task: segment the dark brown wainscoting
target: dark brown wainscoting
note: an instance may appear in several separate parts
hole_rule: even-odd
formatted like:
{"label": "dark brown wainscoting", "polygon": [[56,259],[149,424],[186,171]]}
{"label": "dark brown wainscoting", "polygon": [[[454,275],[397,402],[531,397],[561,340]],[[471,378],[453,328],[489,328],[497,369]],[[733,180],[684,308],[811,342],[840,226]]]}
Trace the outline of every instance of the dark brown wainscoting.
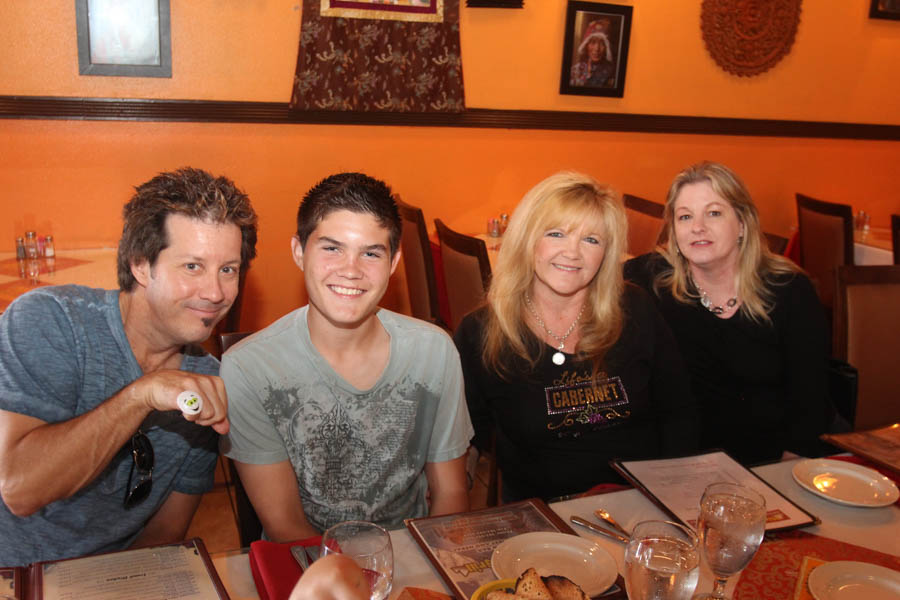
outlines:
{"label": "dark brown wainscoting", "polygon": [[676,116],[589,112],[471,109],[459,114],[441,113],[373,113],[291,110],[286,103],[217,101],[0,96],[0,118],[39,119],[255,123],[453,127],[552,130],[609,131],[679,134],[691,134],[880,140],[900,141],[900,125],[888,125],[803,121]]}

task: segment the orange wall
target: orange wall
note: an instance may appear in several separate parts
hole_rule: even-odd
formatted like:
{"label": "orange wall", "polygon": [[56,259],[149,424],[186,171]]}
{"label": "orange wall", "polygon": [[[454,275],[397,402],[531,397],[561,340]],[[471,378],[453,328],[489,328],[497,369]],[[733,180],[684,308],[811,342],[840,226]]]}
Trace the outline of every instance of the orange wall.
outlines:
{"label": "orange wall", "polygon": [[[31,227],[55,235],[61,248],[115,245],[120,229],[120,210],[134,186],[160,171],[189,164],[231,177],[250,194],[260,215],[259,256],[249,277],[243,327],[259,328],[305,301],[301,277],[289,259],[288,242],[299,196],[321,177],[340,170],[363,170],[387,180],[407,201],[424,207],[428,221],[439,216],[458,229],[480,232],[487,218],[512,207],[533,183],[558,169],[581,169],[628,192],[660,201],[675,171],[701,158],[724,161],[743,175],[759,205],[766,230],[787,235],[795,219],[794,193],[800,191],[823,199],[846,202],[872,213],[874,226],[886,226],[889,212],[900,213],[900,143],[888,142],[589,132],[526,131],[387,127],[0,120],[1,250],[11,250],[14,236]],[[868,1],[806,2],[794,50],[774,70],[751,79],[733,77],[719,70],[704,51],[699,32],[699,3],[646,0],[636,3],[625,99],[558,95],[564,1],[528,0],[525,10],[461,9],[467,104],[482,107],[730,116],[900,124],[900,23],[866,19]],[[0,3],[0,94],[288,101],[300,20],[298,1],[254,1],[172,0],[173,79],[78,77],[72,1]],[[403,309],[402,276],[388,295],[387,305]]]}

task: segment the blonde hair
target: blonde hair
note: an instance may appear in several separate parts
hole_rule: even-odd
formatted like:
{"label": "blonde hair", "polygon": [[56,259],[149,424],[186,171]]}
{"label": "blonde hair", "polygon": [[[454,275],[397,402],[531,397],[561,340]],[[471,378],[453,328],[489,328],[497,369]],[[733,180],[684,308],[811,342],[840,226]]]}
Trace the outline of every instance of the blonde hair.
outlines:
{"label": "blonde hair", "polygon": [[695,301],[699,297],[690,284],[690,274],[688,261],[679,251],[674,232],[674,219],[675,203],[682,189],[687,185],[704,182],[709,183],[713,191],[730,205],[743,225],[743,235],[738,239],[737,293],[742,302],[739,311],[754,322],[771,322],[769,313],[773,307],[775,276],[800,272],[799,268],[791,261],[770,251],[761,227],[757,209],[746,187],[739,177],[725,165],[713,162],[701,162],[685,169],[676,176],[669,189],[664,210],[664,226],[658,251],[664,256],[672,267],[658,274],[654,282],[655,289],[668,289],[675,299],[684,303]]}
{"label": "blonde hair", "polygon": [[534,279],[534,255],[537,244],[546,231],[556,228],[569,231],[584,224],[592,226],[601,239],[605,253],[597,274],[589,285],[585,310],[580,323],[581,337],[574,351],[579,360],[592,359],[595,376],[608,349],[618,340],[622,330],[623,316],[621,301],[624,285],[621,263],[627,240],[627,221],[620,193],[586,175],[572,172],[562,172],[545,179],[527,192],[512,215],[502,243],[487,298],[488,310],[483,343],[483,358],[485,365],[503,377],[508,373],[510,353],[522,358],[534,367],[543,353],[543,343],[536,355],[533,346],[526,343],[532,334],[526,323],[525,300]]}

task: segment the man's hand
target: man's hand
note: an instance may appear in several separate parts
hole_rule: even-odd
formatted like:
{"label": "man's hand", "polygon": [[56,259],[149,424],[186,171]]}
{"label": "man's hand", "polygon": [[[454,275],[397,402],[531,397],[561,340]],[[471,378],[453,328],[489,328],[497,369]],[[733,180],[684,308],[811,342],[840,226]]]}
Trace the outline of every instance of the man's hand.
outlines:
{"label": "man's hand", "polygon": [[291,594],[289,600],[368,600],[370,593],[369,586],[362,571],[353,560],[346,556],[339,554],[330,554],[315,561],[302,575]]}
{"label": "man's hand", "polygon": [[196,414],[183,413],[185,418],[202,426],[209,426],[222,435],[229,431],[227,416],[227,396],[224,383],[220,377],[177,370],[159,370],[141,377],[126,388],[133,397],[141,399],[150,410],[182,410],[177,401],[179,394],[186,391],[195,392],[200,399],[202,406],[200,412]]}

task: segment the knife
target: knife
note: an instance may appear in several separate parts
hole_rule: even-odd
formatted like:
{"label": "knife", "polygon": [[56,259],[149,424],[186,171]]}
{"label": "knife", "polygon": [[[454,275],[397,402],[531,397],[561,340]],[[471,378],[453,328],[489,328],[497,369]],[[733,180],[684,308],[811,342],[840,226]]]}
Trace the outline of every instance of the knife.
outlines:
{"label": "knife", "polygon": [[588,529],[596,533],[610,538],[623,543],[627,543],[630,541],[628,538],[599,526],[577,515],[573,515],[569,518],[572,522]]}

